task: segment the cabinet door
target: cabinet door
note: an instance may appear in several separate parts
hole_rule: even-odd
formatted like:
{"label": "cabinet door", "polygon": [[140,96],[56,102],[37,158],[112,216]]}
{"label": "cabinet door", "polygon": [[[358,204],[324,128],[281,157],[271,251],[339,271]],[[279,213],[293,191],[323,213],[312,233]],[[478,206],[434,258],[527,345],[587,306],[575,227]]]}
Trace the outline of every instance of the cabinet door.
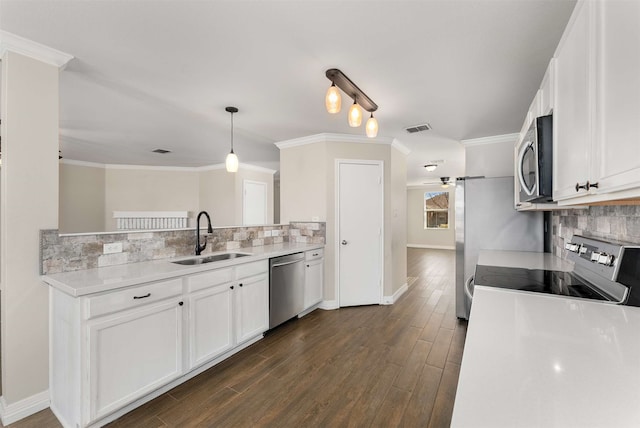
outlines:
{"label": "cabinet door", "polygon": [[594,181],[598,181],[598,193],[637,188],[640,184],[640,1],[602,1],[597,3],[596,18],[598,44],[597,49],[597,61],[598,65],[596,115],[597,119],[596,148],[594,159]]}
{"label": "cabinet door", "polygon": [[323,259],[306,262],[304,299],[304,308],[306,309],[320,302],[323,297],[323,274],[324,264]]}
{"label": "cabinet door", "polygon": [[89,420],[93,421],[114,411],[180,376],[182,372],[182,348],[183,344],[182,327],[182,306],[178,297],[167,301],[97,319],[89,323],[87,328],[88,340],[89,389],[90,395]]}
{"label": "cabinet door", "polygon": [[576,183],[585,184],[590,178],[590,168],[592,136],[593,74],[592,31],[592,2],[578,2],[571,21],[561,41],[556,59],[556,95],[554,115],[554,188],[553,195],[555,201],[584,195],[586,190],[576,191]]}
{"label": "cabinet door", "polygon": [[188,299],[189,321],[189,369],[194,368],[231,349],[235,344],[233,332],[233,291],[231,282],[223,285],[214,286],[189,295]]}
{"label": "cabinet door", "polygon": [[239,280],[236,296],[237,343],[241,343],[255,337],[269,329],[269,286],[268,275],[265,274]]}

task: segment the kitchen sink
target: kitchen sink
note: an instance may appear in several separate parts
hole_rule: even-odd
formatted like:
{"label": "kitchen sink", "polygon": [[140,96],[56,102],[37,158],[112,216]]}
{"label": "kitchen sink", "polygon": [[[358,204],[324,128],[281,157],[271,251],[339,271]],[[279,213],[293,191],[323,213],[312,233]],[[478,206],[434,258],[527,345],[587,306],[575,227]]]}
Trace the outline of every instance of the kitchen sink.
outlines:
{"label": "kitchen sink", "polygon": [[226,254],[210,255],[212,256],[194,258],[181,260],[172,262],[172,263],[184,265],[196,265],[209,263],[213,262],[226,260],[233,259],[246,256],[250,254],[236,253],[224,253]]}

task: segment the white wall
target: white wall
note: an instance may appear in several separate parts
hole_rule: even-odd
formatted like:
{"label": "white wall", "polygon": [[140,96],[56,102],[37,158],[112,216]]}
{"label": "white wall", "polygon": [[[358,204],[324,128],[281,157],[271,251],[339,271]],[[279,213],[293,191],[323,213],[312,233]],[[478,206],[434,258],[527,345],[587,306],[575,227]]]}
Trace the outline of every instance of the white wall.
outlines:
{"label": "white wall", "polygon": [[505,141],[501,141],[489,143],[465,145],[465,152],[466,176],[476,176],[495,177],[514,176],[514,149],[516,141],[514,136],[513,140]]}
{"label": "white wall", "polygon": [[[407,246],[421,248],[451,249],[455,249],[455,187],[451,186],[444,190],[440,185],[407,188]],[[424,196],[425,192],[438,192],[441,191],[449,191],[449,229],[424,229]]]}
{"label": "white wall", "polygon": [[105,169],[87,166],[70,164],[62,160],[59,166],[59,223],[58,228],[61,233],[74,233],[103,231],[107,230],[105,220]]}
{"label": "white wall", "polygon": [[2,295],[1,303],[2,379],[3,417],[29,398],[36,407],[48,403],[46,392],[48,388],[48,290],[39,277],[39,229],[56,229],[58,224],[58,68],[7,50],[2,58],[1,112],[2,116],[2,157],[0,201],[0,280]]}

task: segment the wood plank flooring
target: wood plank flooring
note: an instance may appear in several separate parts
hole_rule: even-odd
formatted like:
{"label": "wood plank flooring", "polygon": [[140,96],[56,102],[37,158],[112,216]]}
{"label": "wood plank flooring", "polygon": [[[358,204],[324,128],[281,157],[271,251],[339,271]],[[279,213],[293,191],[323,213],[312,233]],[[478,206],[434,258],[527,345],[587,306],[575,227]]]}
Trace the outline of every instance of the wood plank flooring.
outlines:
{"label": "wood plank flooring", "polygon": [[[466,323],[455,318],[454,283],[454,251],[408,249],[408,276],[417,278],[397,303],[390,306],[368,306],[345,308],[332,311],[317,310],[303,318],[287,323],[267,334],[265,338],[218,365],[113,422],[109,427],[326,427],[449,427],[466,332]],[[61,426],[48,409],[9,426],[13,428],[52,427]]]}

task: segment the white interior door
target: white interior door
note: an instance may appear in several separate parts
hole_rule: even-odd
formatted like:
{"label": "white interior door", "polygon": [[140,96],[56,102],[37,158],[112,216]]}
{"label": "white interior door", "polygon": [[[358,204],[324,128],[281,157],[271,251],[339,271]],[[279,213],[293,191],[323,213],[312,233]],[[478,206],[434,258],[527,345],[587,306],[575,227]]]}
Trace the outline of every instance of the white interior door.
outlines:
{"label": "white interior door", "polygon": [[383,166],[381,162],[370,161],[366,162],[338,161],[337,198],[338,274],[339,300],[340,306],[350,306],[382,303],[382,288],[383,196]]}
{"label": "white interior door", "polygon": [[243,180],[243,225],[263,225],[267,223],[267,183],[247,180]]}

